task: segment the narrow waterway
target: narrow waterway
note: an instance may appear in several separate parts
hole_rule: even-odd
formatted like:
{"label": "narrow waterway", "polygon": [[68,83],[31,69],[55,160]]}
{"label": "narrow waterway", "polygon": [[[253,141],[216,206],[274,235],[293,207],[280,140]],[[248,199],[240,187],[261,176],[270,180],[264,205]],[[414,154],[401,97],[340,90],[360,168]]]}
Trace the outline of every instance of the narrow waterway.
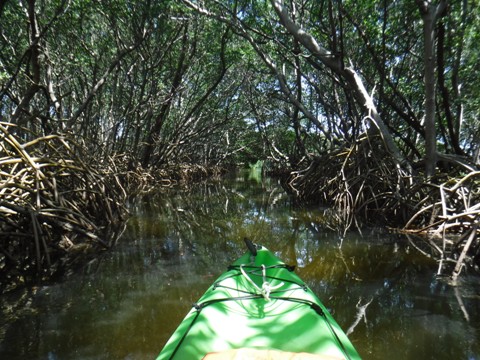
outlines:
{"label": "narrow waterway", "polygon": [[123,236],[116,247],[88,265],[82,272],[71,276],[61,283],[24,290],[0,298],[0,359],[153,359],[191,306],[223,270],[244,251],[243,238],[247,237],[268,247],[288,263],[297,266],[297,272],[312,288],[345,330],[364,359],[480,359],[480,279],[466,277],[455,288],[435,277],[436,263],[418,252],[408,238],[378,230],[342,233],[332,230],[337,220],[325,209],[301,209],[293,206],[277,181],[244,174],[221,182],[197,185],[191,190],[175,189],[136,199],[130,206],[132,217]]}

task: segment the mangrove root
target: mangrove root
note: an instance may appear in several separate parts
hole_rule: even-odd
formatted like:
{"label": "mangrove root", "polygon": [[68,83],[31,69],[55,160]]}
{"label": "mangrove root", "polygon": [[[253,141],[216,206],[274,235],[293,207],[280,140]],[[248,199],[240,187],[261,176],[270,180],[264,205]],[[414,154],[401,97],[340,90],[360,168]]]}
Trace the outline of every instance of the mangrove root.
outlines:
{"label": "mangrove root", "polygon": [[37,136],[11,124],[2,122],[0,128],[0,292],[32,279],[45,279],[59,272],[69,255],[96,251],[100,248],[109,248],[114,240],[106,237],[108,230],[126,214],[124,203],[126,194],[115,173],[111,169],[115,167],[106,160],[100,162],[88,158],[82,148],[65,135],[54,134],[45,136]]}

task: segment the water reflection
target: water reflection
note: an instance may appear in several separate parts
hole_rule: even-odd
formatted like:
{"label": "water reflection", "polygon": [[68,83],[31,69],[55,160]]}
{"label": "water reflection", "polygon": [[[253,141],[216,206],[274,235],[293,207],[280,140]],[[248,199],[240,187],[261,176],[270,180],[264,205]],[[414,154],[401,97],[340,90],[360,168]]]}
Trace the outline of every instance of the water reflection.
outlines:
{"label": "water reflection", "polygon": [[242,239],[247,237],[270,248],[289,263],[297,265],[298,273],[312,288],[331,310],[343,328],[352,330],[350,337],[365,359],[479,359],[480,301],[478,279],[466,279],[455,289],[435,278],[436,264],[415,250],[407,239],[377,230],[371,230],[362,234],[349,233],[344,237],[329,228],[326,209],[295,209],[276,181],[240,175],[227,181],[210,184],[199,184],[191,191],[177,189],[158,193],[135,201],[129,206],[133,215],[126,232],[117,247],[89,265],[84,271],[59,284],[34,288],[1,298],[0,331],[0,359],[153,359],[191,305],[226,267],[244,251]]}

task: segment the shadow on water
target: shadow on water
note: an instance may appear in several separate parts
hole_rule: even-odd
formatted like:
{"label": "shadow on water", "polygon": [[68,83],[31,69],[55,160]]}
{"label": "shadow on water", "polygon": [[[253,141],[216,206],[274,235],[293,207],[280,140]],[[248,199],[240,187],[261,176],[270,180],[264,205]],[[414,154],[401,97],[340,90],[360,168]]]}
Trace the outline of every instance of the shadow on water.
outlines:
{"label": "shadow on water", "polygon": [[268,247],[288,263],[296,265],[299,274],[332,312],[338,323],[351,331],[350,338],[364,359],[480,359],[480,279],[466,277],[459,286],[453,287],[435,278],[436,264],[416,251],[405,238],[375,229],[360,234],[348,233],[343,237],[328,228],[325,221],[326,211],[319,209],[300,209],[293,206],[277,181],[240,174],[226,181],[199,185],[190,190],[175,189],[136,199],[130,206],[132,216],[125,234],[116,247],[102,258],[93,262],[83,271],[58,284],[24,290],[0,298],[0,359],[152,359],[158,354],[165,342],[192,305],[223,270],[244,251],[242,239],[247,237]]}

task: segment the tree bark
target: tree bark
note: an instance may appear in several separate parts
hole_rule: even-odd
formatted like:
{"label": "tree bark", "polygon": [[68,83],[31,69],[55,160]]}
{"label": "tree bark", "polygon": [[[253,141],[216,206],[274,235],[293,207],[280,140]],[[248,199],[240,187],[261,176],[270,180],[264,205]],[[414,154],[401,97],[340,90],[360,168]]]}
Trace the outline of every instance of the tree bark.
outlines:
{"label": "tree bark", "polygon": [[438,5],[433,4],[431,0],[416,0],[418,6],[423,20],[424,52],[424,73],[425,95],[425,116],[424,120],[425,138],[425,177],[428,179],[434,175],[437,162],[436,131],[436,125],[435,121],[436,111],[436,90],[435,86],[436,82],[435,71],[436,71],[435,64],[435,25],[437,20],[444,11],[447,5],[447,0],[441,0]]}
{"label": "tree bark", "polygon": [[425,117],[424,121],[425,135],[425,176],[429,178],[434,175],[437,161],[435,116],[436,108],[435,99],[436,95],[435,86],[435,67],[434,56],[435,52],[434,15],[435,8],[429,7],[427,11],[422,16],[424,24],[424,29],[423,33],[424,37],[424,72],[425,94]]}

